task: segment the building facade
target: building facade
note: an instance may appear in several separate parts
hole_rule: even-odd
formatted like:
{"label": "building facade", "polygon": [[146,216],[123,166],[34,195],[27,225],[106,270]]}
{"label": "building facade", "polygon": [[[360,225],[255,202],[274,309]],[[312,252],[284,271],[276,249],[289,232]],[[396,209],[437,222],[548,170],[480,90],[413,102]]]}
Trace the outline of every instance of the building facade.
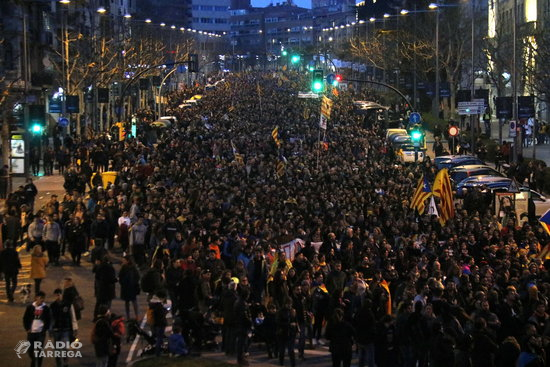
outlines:
{"label": "building facade", "polygon": [[192,5],[192,19],[191,26],[193,29],[220,34],[227,34],[230,30],[230,0],[193,0]]}

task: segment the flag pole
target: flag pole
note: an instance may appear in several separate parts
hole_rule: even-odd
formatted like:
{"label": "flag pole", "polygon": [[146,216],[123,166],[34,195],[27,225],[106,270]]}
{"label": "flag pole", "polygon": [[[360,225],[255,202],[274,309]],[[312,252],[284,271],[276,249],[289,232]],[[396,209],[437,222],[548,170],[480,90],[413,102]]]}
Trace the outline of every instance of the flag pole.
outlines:
{"label": "flag pole", "polygon": [[319,124],[319,131],[317,135],[317,170],[319,170],[319,159],[321,155],[321,124]]}

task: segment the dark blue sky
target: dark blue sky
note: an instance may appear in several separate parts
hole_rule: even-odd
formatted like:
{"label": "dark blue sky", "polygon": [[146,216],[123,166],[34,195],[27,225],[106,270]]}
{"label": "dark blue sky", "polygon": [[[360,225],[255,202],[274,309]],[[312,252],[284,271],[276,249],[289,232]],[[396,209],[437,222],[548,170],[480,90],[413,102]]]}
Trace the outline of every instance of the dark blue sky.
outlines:
{"label": "dark blue sky", "polygon": [[[259,7],[263,7],[267,6],[271,3],[281,3],[285,1],[286,0],[251,0],[252,6]],[[294,0],[294,3],[298,6],[307,8],[311,8],[311,0]]]}

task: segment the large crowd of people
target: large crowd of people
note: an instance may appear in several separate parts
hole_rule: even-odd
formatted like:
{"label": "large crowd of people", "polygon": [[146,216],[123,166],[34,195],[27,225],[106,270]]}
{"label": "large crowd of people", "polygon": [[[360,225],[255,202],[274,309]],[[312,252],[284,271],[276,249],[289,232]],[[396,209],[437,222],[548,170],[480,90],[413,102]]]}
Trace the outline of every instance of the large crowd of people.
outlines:
{"label": "large crowd of people", "polygon": [[[366,97],[353,89],[330,96],[334,102],[326,134],[319,131],[319,101],[296,98],[302,82],[298,75],[246,73],[228,76],[215,89],[207,92],[196,106],[180,108],[181,103],[199,90],[187,89],[171,95],[169,111],[179,122],[160,131],[140,124],[137,138],[121,142],[105,136],[87,140],[70,140],[70,162],[65,170],[67,194],[59,202],[54,196],[31,222],[26,201],[28,237],[34,256],[41,257],[43,247],[53,265],[66,250],[77,267],[88,249],[95,264],[97,341],[116,336],[106,319],[119,281],[127,319],[140,316],[136,299],[141,292],[149,294],[150,307],[146,312],[159,355],[166,324],[173,321],[185,337],[176,339],[179,350],[199,350],[208,339],[206,321],[216,318],[221,324],[223,350],[246,366],[250,339],[266,344],[266,353],[284,366],[286,354],[292,367],[307,356],[306,349],[329,343],[333,366],[350,366],[354,349],[358,352],[358,366],[545,366],[550,332],[548,301],[550,297],[550,262],[540,255],[550,236],[536,223],[518,224],[511,216],[504,224],[489,206],[456,201],[456,216],[442,226],[434,215],[418,215],[409,203],[421,173],[433,181],[437,169],[428,162],[416,165],[399,164],[385,142],[383,121],[356,114],[352,102]],[[123,266],[117,275],[108,257],[110,251],[124,252]],[[116,180],[104,183],[92,172],[117,171]],[[103,365],[110,363],[105,345],[95,349]],[[172,321],[166,320],[165,299],[171,299]],[[21,215],[21,206],[15,205],[7,210],[13,216]],[[43,296],[36,281],[37,294]]]}

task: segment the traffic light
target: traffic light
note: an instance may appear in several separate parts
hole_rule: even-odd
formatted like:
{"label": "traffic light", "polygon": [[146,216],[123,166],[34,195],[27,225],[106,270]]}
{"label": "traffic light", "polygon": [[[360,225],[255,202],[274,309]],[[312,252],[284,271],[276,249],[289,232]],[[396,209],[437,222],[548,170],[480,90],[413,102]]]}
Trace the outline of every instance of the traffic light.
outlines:
{"label": "traffic light", "polygon": [[42,133],[43,131],[43,126],[41,124],[37,123],[33,123],[31,127],[31,131],[32,133],[37,135]]}
{"label": "traffic light", "polygon": [[319,93],[323,91],[324,87],[323,69],[317,69],[313,71],[312,78],[311,90],[315,93]]}
{"label": "traffic light", "polygon": [[285,56],[285,58],[288,54],[289,53],[285,50],[282,50],[282,56]]}
{"label": "traffic light", "polygon": [[30,131],[33,135],[40,135],[44,132],[46,124],[45,111],[45,105],[28,105],[28,127]]}
{"label": "traffic light", "polygon": [[328,84],[332,86],[337,87],[342,80],[342,76],[339,74],[338,74],[331,73],[326,76],[326,80]]}
{"label": "traffic light", "polygon": [[416,125],[410,130],[409,134],[411,138],[412,143],[416,146],[420,145],[423,141],[424,137],[424,132],[420,126]]}
{"label": "traffic light", "polygon": [[314,66],[313,65],[309,65],[308,68],[309,71],[312,72],[315,70]]}
{"label": "traffic light", "polygon": [[188,71],[191,72],[198,72],[199,70],[199,63],[198,54],[189,54],[188,67]]}
{"label": "traffic light", "polygon": [[292,55],[291,60],[292,63],[295,64],[299,63],[300,61],[300,55]]}

